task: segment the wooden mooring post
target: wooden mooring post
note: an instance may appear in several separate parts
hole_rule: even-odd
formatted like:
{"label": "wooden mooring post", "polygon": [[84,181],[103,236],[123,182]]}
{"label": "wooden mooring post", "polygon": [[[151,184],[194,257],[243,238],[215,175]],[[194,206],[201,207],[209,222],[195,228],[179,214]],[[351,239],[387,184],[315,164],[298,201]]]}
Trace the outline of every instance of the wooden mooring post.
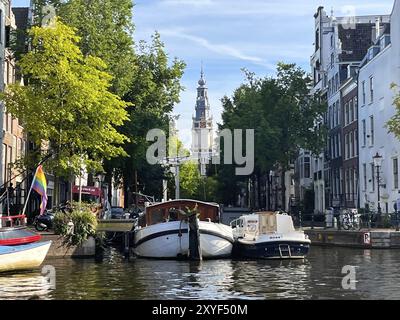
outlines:
{"label": "wooden mooring post", "polygon": [[194,215],[189,216],[189,259],[195,261],[201,261],[202,259],[202,253],[200,243],[200,235],[198,219],[196,214],[192,214]]}

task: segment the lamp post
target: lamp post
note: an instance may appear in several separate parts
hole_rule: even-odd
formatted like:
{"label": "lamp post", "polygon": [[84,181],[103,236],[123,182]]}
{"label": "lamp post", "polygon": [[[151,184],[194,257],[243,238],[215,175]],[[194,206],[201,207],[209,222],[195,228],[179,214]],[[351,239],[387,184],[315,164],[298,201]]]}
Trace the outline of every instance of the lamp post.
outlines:
{"label": "lamp post", "polygon": [[272,210],[272,185],[273,171],[271,170],[269,174],[269,179],[268,184],[269,182],[268,193],[268,208],[271,212]]}
{"label": "lamp post", "polygon": [[373,157],[374,163],[375,168],[376,167],[377,178],[377,182],[378,200],[378,213],[379,217],[381,214],[380,195],[380,169],[382,165],[382,163],[383,157],[377,152],[375,156]]}
{"label": "lamp post", "polygon": [[274,176],[275,180],[275,211],[278,211],[278,185],[280,176],[275,174]]}

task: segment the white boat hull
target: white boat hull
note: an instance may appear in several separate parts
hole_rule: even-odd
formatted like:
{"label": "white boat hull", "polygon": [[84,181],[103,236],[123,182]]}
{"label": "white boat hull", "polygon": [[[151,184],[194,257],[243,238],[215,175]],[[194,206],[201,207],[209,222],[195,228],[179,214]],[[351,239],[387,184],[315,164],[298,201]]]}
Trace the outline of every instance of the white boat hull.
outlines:
{"label": "white boat hull", "polygon": [[[186,257],[189,251],[189,239],[188,224],[185,222],[175,221],[162,223],[142,228],[135,231],[134,248],[134,253],[138,256],[148,258],[171,259]],[[202,257],[206,259],[230,257],[232,250],[234,240],[232,230],[229,226],[210,222],[199,221],[200,239],[200,245],[202,253]]]}
{"label": "white boat hull", "polygon": [[4,247],[0,248],[0,272],[19,271],[29,270],[37,268],[42,264],[49,250],[51,245],[51,241],[47,242],[44,242],[27,245],[11,247]]}

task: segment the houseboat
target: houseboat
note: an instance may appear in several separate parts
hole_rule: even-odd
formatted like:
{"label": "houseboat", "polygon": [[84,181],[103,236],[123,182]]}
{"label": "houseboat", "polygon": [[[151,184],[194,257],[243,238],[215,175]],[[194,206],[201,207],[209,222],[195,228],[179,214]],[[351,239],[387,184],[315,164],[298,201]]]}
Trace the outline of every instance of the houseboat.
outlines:
{"label": "houseboat", "polygon": [[189,217],[194,211],[197,217],[196,225],[198,226],[199,246],[202,258],[207,259],[230,257],[232,251],[234,239],[231,227],[220,223],[220,208],[218,204],[209,203],[193,200],[174,200],[150,205],[146,207],[144,212],[140,218],[134,232],[134,252],[138,257],[166,259],[177,259],[190,257],[191,243],[192,235],[189,233],[193,232]]}

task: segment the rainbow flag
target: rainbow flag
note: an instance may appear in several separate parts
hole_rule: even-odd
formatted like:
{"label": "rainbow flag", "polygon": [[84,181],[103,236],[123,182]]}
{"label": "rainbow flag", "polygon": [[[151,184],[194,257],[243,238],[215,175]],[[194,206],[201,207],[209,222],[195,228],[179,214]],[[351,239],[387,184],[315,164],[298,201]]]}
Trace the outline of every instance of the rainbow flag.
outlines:
{"label": "rainbow flag", "polygon": [[47,183],[46,178],[41,165],[37,168],[37,169],[32,188],[42,197],[42,200],[40,208],[40,214],[42,215],[45,211],[46,210],[48,197],[47,196]]}

